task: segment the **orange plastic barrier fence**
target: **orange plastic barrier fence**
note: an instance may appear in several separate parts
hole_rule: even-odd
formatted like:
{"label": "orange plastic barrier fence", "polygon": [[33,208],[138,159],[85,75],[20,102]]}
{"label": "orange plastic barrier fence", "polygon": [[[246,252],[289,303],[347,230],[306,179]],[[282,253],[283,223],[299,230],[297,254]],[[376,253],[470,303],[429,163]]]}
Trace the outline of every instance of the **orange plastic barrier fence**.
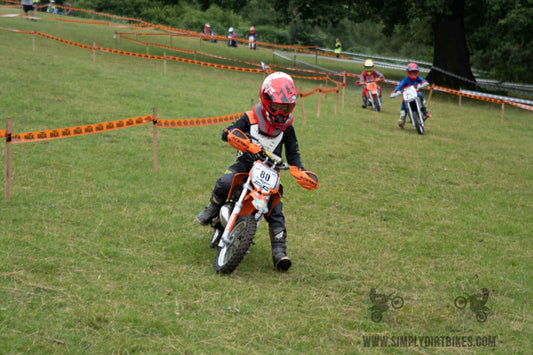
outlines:
{"label": "orange plastic barrier fence", "polygon": [[322,93],[323,94],[327,94],[335,92],[339,92],[339,91],[338,87],[336,87],[328,89],[323,89],[319,87],[306,92],[305,93],[299,92],[298,95],[303,98],[310,96],[318,92]]}
{"label": "orange plastic barrier fence", "polygon": [[152,122],[159,127],[168,128],[191,127],[195,127],[220,124],[234,121],[241,117],[245,112],[221,116],[196,119],[175,119],[155,120],[153,115],[143,116],[119,120],[93,124],[56,129],[29,132],[17,134],[10,134],[5,130],[0,130],[0,137],[5,137],[9,143],[19,143],[34,142],[55,139],[86,135],[142,125]]}
{"label": "orange plastic barrier fence", "polygon": [[11,136],[7,137],[9,142],[14,143],[20,143],[40,141],[63,138],[97,133],[124,128],[142,125],[153,121],[153,116],[140,116],[138,117],[102,123],[71,127],[58,129],[30,132],[19,134],[11,134]]}
{"label": "orange plastic barrier fence", "polygon": [[432,86],[431,88],[438,91],[447,92],[458,96],[462,96],[489,102],[501,104],[504,103],[508,104],[524,109],[528,110],[533,111],[533,106],[528,105],[506,100],[477,95],[461,92],[462,91],[447,88],[438,86]]}
{"label": "orange plastic barrier fence", "polygon": [[237,120],[245,113],[243,112],[229,115],[214,117],[199,119],[177,119],[169,120],[171,119],[161,120],[157,120],[156,125],[159,127],[193,127],[210,125],[214,125],[218,124],[231,122]]}

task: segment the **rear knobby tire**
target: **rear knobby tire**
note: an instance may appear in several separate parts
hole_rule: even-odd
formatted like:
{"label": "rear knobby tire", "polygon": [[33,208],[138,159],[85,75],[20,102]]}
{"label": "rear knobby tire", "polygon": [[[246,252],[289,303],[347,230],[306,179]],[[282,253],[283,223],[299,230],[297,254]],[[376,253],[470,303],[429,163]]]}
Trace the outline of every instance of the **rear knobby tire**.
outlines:
{"label": "rear knobby tire", "polygon": [[415,124],[415,127],[417,131],[420,135],[423,135],[424,133],[424,126],[422,121],[422,117],[420,116],[418,112],[413,112],[413,120]]}
{"label": "rear knobby tire", "polygon": [[214,268],[217,273],[228,274],[232,273],[237,267],[247,254],[248,250],[252,243],[257,229],[257,224],[252,215],[245,215],[238,218],[229,238],[234,240],[232,244],[219,249],[215,258],[214,264]]}

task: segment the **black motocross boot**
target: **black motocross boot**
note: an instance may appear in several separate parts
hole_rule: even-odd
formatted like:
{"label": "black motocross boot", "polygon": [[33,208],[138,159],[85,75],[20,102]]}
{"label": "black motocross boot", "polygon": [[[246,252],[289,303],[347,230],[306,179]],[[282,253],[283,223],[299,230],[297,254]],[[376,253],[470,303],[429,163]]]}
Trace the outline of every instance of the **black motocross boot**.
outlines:
{"label": "black motocross boot", "polygon": [[286,253],[286,235],[287,237],[286,229],[277,229],[274,231],[269,227],[269,231],[271,242],[273,263],[276,268],[281,272],[286,271],[290,268],[292,264],[289,258]]}
{"label": "black motocross boot", "polygon": [[367,97],[363,97],[362,100],[362,108],[366,108],[367,106]]}
{"label": "black motocross boot", "polygon": [[221,199],[214,194],[213,194],[210,200],[210,204],[205,207],[205,209],[196,216],[195,220],[202,225],[208,225],[211,221],[218,213],[223,203]]}

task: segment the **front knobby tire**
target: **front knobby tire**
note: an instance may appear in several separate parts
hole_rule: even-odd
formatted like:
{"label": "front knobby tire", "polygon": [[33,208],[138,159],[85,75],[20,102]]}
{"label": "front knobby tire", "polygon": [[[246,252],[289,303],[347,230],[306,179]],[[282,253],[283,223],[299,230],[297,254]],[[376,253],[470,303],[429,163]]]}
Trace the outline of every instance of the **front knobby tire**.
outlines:
{"label": "front knobby tire", "polygon": [[252,243],[257,229],[257,224],[252,215],[245,215],[238,218],[232,231],[229,236],[234,242],[222,248],[219,248],[214,262],[214,268],[217,273],[228,274],[232,273],[237,267],[247,254],[248,250]]}
{"label": "front knobby tire", "polygon": [[421,118],[418,112],[413,112],[413,120],[415,124],[415,127],[417,131],[420,135],[423,135],[424,133],[424,126],[422,120],[422,116]]}
{"label": "front knobby tire", "polygon": [[379,112],[381,111],[382,105],[381,100],[378,96],[375,101],[376,103],[376,111]]}

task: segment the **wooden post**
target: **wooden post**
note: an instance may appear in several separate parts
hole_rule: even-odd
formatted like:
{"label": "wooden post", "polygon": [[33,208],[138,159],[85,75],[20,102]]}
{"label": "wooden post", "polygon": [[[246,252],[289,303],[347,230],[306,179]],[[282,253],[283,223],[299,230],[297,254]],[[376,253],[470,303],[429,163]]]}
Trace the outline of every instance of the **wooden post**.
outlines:
{"label": "wooden post", "polygon": [[146,45],[146,54],[149,55],[149,47],[150,46]]}
{"label": "wooden post", "polygon": [[170,38],[170,45],[172,48],[172,34],[169,34]]}
{"label": "wooden post", "polygon": [[317,110],[317,118],[319,118],[320,114],[321,99],[322,95],[322,84],[320,84],[319,89],[318,105]]}
{"label": "wooden post", "polygon": [[96,50],[95,48],[96,46],[94,41],[93,44],[93,64],[95,61]]}
{"label": "wooden post", "polygon": [[158,169],[158,165],[157,146],[157,109],[153,107],[153,169],[154,173],[157,173]]}
{"label": "wooden post", "polygon": [[336,97],[335,107],[335,111],[334,112],[336,116],[337,114],[337,107],[338,103],[339,89],[340,91],[338,84],[337,86]]}
{"label": "wooden post", "polygon": [[463,95],[459,94],[459,106],[461,106],[461,100],[462,96]]}
{"label": "wooden post", "polygon": [[35,50],[35,35],[36,34],[32,33],[32,48],[34,52]]}
{"label": "wooden post", "polygon": [[196,62],[196,51],[195,49],[193,55],[194,53],[194,59]]}
{"label": "wooden post", "polygon": [[430,88],[430,92],[427,102],[428,106],[429,104],[430,103],[433,91],[433,86],[431,86]]}
{"label": "wooden post", "polygon": [[301,101],[302,110],[303,124],[305,125],[306,122],[304,108],[304,100],[303,96],[299,96],[301,97],[300,103]]}
{"label": "wooden post", "polygon": [[502,102],[501,117],[501,122],[503,125],[504,111],[504,107],[505,103],[503,102]]}
{"label": "wooden post", "polygon": [[164,74],[166,74],[167,70],[167,62],[166,51],[164,51],[163,63],[164,65]]}
{"label": "wooden post", "polygon": [[6,137],[6,154],[5,187],[5,197],[8,202],[10,199],[11,173],[11,135],[12,123],[11,118],[7,118]]}
{"label": "wooden post", "polygon": [[343,89],[342,103],[342,107],[344,107],[345,97],[346,78],[346,72],[343,72],[343,87],[342,91]]}

